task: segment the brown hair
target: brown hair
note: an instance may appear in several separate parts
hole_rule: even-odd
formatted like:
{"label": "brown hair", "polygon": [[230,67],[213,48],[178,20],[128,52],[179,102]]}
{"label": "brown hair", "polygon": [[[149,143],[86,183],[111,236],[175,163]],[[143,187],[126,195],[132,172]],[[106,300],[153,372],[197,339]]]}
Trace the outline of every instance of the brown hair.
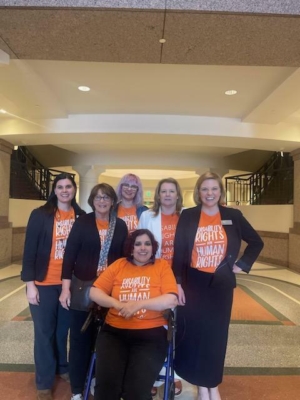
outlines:
{"label": "brown hair", "polygon": [[88,199],[88,203],[95,212],[94,201],[94,200],[97,195],[99,190],[101,190],[103,194],[107,195],[108,196],[112,199],[112,206],[117,203],[117,196],[113,187],[106,183],[100,183],[93,187],[90,194]]}

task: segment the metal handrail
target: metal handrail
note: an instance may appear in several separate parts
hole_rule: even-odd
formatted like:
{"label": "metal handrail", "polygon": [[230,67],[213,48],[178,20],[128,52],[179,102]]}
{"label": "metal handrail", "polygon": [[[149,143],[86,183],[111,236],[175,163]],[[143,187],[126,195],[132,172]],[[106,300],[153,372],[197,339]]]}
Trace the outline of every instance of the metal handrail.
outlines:
{"label": "metal handrail", "polygon": [[262,204],[293,204],[293,174],[294,170],[292,158],[288,153],[275,153],[265,165],[260,168],[257,172],[226,177],[225,182],[227,197],[227,204],[249,204],[253,205]]}
{"label": "metal handrail", "polygon": [[[46,168],[34,157],[26,147],[21,146],[16,150],[14,150],[11,162],[11,173],[10,196],[12,198],[25,198],[18,190],[18,186],[20,185],[20,178],[23,184],[24,180],[30,187],[32,191],[36,193],[36,197],[42,200],[47,200],[50,194],[53,182],[56,176],[64,172],[60,170]],[[75,178],[75,174],[69,174],[74,178]]]}

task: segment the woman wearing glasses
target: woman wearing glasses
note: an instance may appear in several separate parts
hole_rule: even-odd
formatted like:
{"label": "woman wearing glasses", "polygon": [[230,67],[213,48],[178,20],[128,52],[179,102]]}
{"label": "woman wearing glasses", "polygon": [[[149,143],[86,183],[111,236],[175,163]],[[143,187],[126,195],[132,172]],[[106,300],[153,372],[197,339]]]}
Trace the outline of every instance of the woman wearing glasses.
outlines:
{"label": "woman wearing glasses", "polygon": [[70,233],[66,248],[63,262],[62,281],[63,288],[60,300],[62,306],[67,309],[70,309],[70,344],[69,369],[72,393],[72,400],[81,400],[85,382],[95,331],[95,326],[91,323],[84,333],[81,333],[81,329],[88,315],[88,311],[83,311],[76,309],[72,309],[72,302],[70,288],[71,284],[72,274],[77,278],[84,281],[89,281],[94,279],[98,276],[113,262],[123,256],[123,251],[124,243],[128,235],[128,231],[125,222],[119,218],[115,218],[115,213],[112,211],[117,200],[116,194],[113,188],[109,185],[105,183],[97,184],[92,190],[87,203],[92,207],[93,212],[88,214],[76,220]]}
{"label": "woman wearing glasses", "polygon": [[147,207],[143,205],[143,190],[141,181],[139,177],[135,175],[130,173],[122,177],[118,185],[116,190],[118,198],[118,203],[116,204],[116,208],[117,216],[125,221],[129,232],[130,233],[137,229],[139,219],[142,213],[148,209]]}

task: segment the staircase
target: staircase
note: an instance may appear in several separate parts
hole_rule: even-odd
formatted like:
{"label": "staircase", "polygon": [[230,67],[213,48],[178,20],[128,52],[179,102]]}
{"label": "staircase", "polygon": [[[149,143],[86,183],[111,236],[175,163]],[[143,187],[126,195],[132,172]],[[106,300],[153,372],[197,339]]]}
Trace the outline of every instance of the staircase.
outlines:
{"label": "staircase", "polygon": [[14,150],[11,159],[10,190],[10,198],[20,199],[43,200],[47,200],[51,191],[52,184],[56,176],[63,172],[58,170],[45,168],[29,151],[26,147],[21,146],[16,150]]}
{"label": "staircase", "polygon": [[275,152],[267,162],[257,171],[251,174],[244,174],[225,178],[226,184],[226,191],[228,194],[228,204],[249,204],[253,205],[272,204],[293,204],[293,181],[294,171],[293,160],[289,153]]}

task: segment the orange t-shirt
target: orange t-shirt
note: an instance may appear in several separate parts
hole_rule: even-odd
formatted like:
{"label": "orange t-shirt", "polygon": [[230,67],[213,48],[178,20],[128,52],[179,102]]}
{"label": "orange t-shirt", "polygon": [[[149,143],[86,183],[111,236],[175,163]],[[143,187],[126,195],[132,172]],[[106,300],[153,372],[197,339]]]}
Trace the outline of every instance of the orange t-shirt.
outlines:
{"label": "orange t-shirt", "polygon": [[174,240],[176,228],[179,218],[180,217],[176,214],[169,215],[161,214],[161,230],[162,235],[161,252],[161,257],[168,262],[170,266],[172,263],[173,256],[174,252]]}
{"label": "orange t-shirt", "polygon": [[137,229],[138,225],[138,220],[136,212],[136,206],[134,206],[127,208],[120,204],[119,203],[117,216],[125,221],[126,224],[128,229],[128,232],[131,233]]}
{"label": "orange t-shirt", "polygon": [[195,239],[192,255],[191,267],[195,268],[204,272],[213,273],[224,258],[227,250],[227,238],[226,233],[221,222],[221,218],[220,213],[210,216],[203,212],[202,211]]}
{"label": "orange t-shirt", "polygon": [[[101,248],[103,246],[107,235],[109,225],[109,221],[97,220],[96,218],[96,223],[99,234],[101,244]],[[98,275],[107,268],[107,259],[105,265],[100,266],[100,268],[98,265],[98,272],[97,270]]]}
{"label": "orange t-shirt", "polygon": [[[125,258],[121,258],[110,265],[98,278],[94,283],[94,286],[122,302],[144,300],[154,298],[164,294],[173,293],[177,294],[177,285],[172,270],[167,262],[161,259],[156,259],[154,264],[149,264],[142,266],[134,265]],[[129,319],[126,319],[119,315],[116,309],[110,308],[105,321],[111,326],[122,329],[145,329],[157,327],[165,325],[166,321],[161,312],[142,309]]]}
{"label": "orange t-shirt", "polygon": [[55,216],[54,221],[51,252],[50,255],[50,259],[46,276],[43,282],[34,282],[38,285],[57,285],[62,283],[61,278],[62,268],[62,264],[66,242],[72,227],[75,220],[75,214],[73,208],[69,211],[57,210]]}

